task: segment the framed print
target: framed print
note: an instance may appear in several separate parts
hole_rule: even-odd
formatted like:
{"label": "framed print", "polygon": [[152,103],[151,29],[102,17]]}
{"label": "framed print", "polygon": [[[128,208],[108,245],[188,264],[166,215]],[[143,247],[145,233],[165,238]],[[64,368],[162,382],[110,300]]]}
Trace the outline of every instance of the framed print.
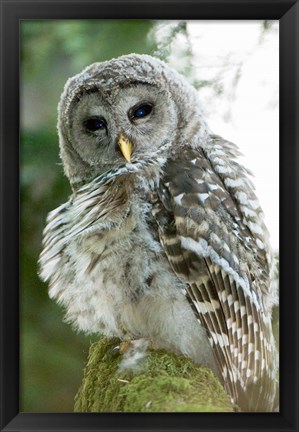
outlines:
{"label": "framed print", "polygon": [[28,430],[259,430],[298,431],[297,279],[298,239],[297,227],[298,65],[298,1],[258,1],[168,2],[148,1],[34,2],[1,0],[2,106],[1,157],[1,431]]}

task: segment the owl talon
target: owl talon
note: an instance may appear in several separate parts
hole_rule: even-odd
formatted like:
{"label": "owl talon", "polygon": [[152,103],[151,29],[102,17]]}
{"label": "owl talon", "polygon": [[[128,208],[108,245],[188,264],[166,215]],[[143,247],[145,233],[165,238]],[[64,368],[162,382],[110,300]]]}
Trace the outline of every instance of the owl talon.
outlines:
{"label": "owl talon", "polygon": [[124,354],[126,352],[131,348],[133,348],[134,345],[132,341],[130,340],[125,340],[127,341],[123,341],[119,346],[119,350],[120,354]]}
{"label": "owl talon", "polygon": [[137,339],[135,340],[129,340],[123,341],[120,345],[120,353],[123,354],[123,358],[119,366],[119,370],[123,371],[124,370],[133,370],[135,371],[142,368],[143,361],[145,358],[148,345],[148,341],[144,339]]}

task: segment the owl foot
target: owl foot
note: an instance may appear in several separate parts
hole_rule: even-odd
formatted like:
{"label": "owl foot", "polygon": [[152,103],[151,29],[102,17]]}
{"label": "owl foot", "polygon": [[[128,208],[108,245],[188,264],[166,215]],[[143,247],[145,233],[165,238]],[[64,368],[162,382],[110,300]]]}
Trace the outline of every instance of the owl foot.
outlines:
{"label": "owl foot", "polygon": [[135,371],[142,369],[143,365],[143,361],[145,358],[148,345],[148,341],[144,339],[138,339],[134,340],[126,340],[121,343],[119,348],[119,352],[124,356],[119,366],[120,371],[128,370]]}
{"label": "owl foot", "polygon": [[133,346],[132,340],[126,340],[122,342],[121,343],[119,346],[119,352],[120,354],[124,354],[126,351],[134,347]]}

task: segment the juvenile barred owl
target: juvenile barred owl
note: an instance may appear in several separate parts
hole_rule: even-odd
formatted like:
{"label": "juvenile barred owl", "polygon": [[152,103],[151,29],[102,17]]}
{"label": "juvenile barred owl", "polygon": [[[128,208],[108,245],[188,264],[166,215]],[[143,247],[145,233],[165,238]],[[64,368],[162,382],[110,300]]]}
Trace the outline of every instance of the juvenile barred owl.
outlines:
{"label": "juvenile barred owl", "polygon": [[211,368],[221,380],[233,403],[242,411],[271,411],[275,410],[277,355],[271,325],[271,309],[276,297],[272,272],[273,262],[262,212],[247,170],[236,161],[239,152],[235,145],[213,134],[206,124],[200,109],[196,90],[164,63],[150,56],[132,54],[105,62],[93,64],[67,82],[60,101],[58,126],[60,142],[60,154],[73,191],[69,200],[48,215],[40,262],[40,277],[49,283],[49,295],[65,308],[67,320],[79,330],[124,339],[146,339],[152,348],[161,348],[183,355]]}

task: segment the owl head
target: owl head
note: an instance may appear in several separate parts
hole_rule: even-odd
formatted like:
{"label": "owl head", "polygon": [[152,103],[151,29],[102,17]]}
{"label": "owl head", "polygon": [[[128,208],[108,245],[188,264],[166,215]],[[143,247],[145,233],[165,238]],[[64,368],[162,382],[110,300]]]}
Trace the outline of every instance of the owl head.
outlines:
{"label": "owl head", "polygon": [[147,55],[131,54],[104,62],[92,64],[77,75],[67,81],[58,108],[58,129],[60,141],[60,153],[66,174],[74,188],[109,170],[123,165],[149,160],[158,155],[164,156],[186,144],[191,145],[204,135],[206,128],[199,105],[196,91],[184,78],[160,60]]}

